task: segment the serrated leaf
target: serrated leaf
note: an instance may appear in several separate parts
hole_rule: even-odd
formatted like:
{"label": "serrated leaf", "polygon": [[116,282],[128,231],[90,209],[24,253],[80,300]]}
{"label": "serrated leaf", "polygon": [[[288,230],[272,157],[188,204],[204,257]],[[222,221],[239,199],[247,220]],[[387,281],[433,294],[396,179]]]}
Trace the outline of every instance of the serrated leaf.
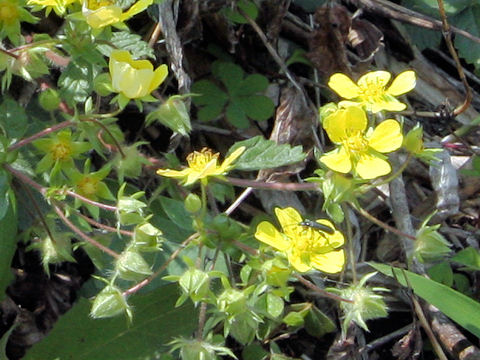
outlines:
{"label": "serrated leaf", "polygon": [[307,156],[303,152],[301,146],[292,147],[288,144],[278,144],[273,141],[264,139],[262,136],[257,136],[250,139],[236,143],[230,148],[229,153],[235,151],[238,147],[245,146],[246,150],[242,154],[235,163],[235,168],[241,170],[256,170],[279,167],[295,163],[303,160]]}
{"label": "serrated leaf", "polygon": [[4,300],[6,290],[13,278],[10,264],[15,253],[16,249],[17,219],[17,215],[13,208],[13,204],[9,201],[9,205],[4,216],[0,221],[0,297],[0,301]]}
{"label": "serrated leaf", "polygon": [[5,96],[4,99],[0,105],[0,126],[4,131],[9,138],[18,138],[22,137],[25,133],[27,129],[27,124],[28,118],[26,114],[25,109],[21,106],[15,100],[8,96]]}
{"label": "serrated leaf", "polygon": [[267,310],[268,314],[274,318],[275,318],[279,317],[282,313],[284,308],[284,302],[282,298],[271,293],[268,293],[266,296]]}
{"label": "serrated leaf", "polygon": [[244,97],[238,99],[247,116],[252,119],[258,121],[262,121],[266,120],[272,116],[274,112],[275,107],[271,99],[265,96],[261,95],[252,95],[254,96]]}
{"label": "serrated leaf", "polygon": [[203,105],[215,105],[223,107],[228,99],[228,95],[224,92],[215,84],[208,80],[201,80],[194,83],[191,90],[193,94],[197,94],[201,95],[192,97],[193,103],[198,106]]}
{"label": "serrated leaf", "polygon": [[[133,58],[137,59],[143,57],[147,57],[155,59],[153,48],[150,47],[147,42],[142,40],[141,36],[125,31],[119,31],[117,32],[113,32],[111,39],[108,41],[112,44],[116,46],[116,48],[129,51],[132,55]],[[110,56],[110,54],[113,49],[111,46],[102,44],[98,46],[99,50],[106,56]]]}
{"label": "serrated leaf", "polygon": [[57,322],[54,328],[47,337],[27,352],[25,360],[41,360],[52,359],[52,349],[54,349],[54,358],[58,360],[90,360],[94,359],[109,360],[124,360],[155,359],[167,350],[166,346],[174,337],[187,336],[196,328],[196,315],[192,306],[188,305],[175,309],[174,305],[178,295],[178,288],[174,285],[161,287],[145,295],[135,295],[129,300],[134,312],[132,325],[128,325],[122,316],[114,318],[96,320],[89,317],[90,303],[87,299],[80,299],[74,307]]}
{"label": "serrated leaf", "polygon": [[388,276],[393,277],[401,284],[406,287],[411,287],[415,294],[436,307],[447,316],[473,334],[480,338],[480,303],[442,284],[417,274],[401,269],[382,264],[374,263],[368,263],[377,270]]}
{"label": "serrated leaf", "polygon": [[71,106],[73,104],[72,99],[76,102],[84,102],[92,91],[94,78],[99,72],[95,71],[93,65],[84,61],[71,61],[64,71],[61,74],[58,82],[61,90],[62,98],[67,99],[67,101]]}
{"label": "serrated leaf", "polygon": [[336,329],[335,323],[325,314],[321,311],[315,306],[313,306],[308,313],[305,318],[305,329],[310,335],[315,336],[319,338],[323,336],[324,334],[335,331]]}

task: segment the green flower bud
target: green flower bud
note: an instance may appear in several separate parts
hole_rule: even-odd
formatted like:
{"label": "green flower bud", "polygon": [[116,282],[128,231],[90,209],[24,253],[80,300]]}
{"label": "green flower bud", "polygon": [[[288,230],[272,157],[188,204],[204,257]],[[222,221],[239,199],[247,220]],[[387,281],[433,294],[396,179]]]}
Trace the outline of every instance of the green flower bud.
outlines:
{"label": "green flower bud", "polygon": [[112,317],[125,312],[128,314],[132,314],[130,308],[120,290],[114,286],[108,285],[97,295],[93,303],[91,308],[90,315],[94,318],[105,318]]}
{"label": "green flower bud", "polygon": [[[428,226],[424,222],[419,230],[418,229],[414,249],[414,256],[417,257],[420,262],[434,262],[442,259],[451,252],[450,248],[451,244],[437,231],[440,225]],[[429,217],[427,221],[431,218]]]}
{"label": "green flower bud", "polygon": [[189,296],[194,302],[198,302],[203,300],[207,297],[209,293],[210,279],[207,273],[197,269],[191,268],[182,275],[179,280],[179,284],[181,288],[185,295]]}
{"label": "green flower bud", "polygon": [[135,248],[141,251],[156,251],[160,250],[163,242],[162,231],[149,223],[145,223],[135,227],[134,236]]}
{"label": "green flower bud", "polygon": [[409,152],[414,154],[418,154],[422,152],[423,148],[423,131],[422,127],[418,124],[416,126],[407,133],[403,140],[403,145],[405,149]]}
{"label": "green flower bud", "polygon": [[94,91],[101,96],[107,96],[111,93],[113,92],[112,81],[110,75],[107,73],[103,73],[94,78],[93,87]]}
{"label": "green flower bud", "polygon": [[243,292],[235,289],[227,289],[217,298],[217,305],[219,310],[228,314],[229,315],[238,315],[247,311],[247,306],[246,304],[247,298]]}
{"label": "green flower bud", "polygon": [[188,136],[188,134],[191,130],[191,125],[189,113],[183,99],[186,96],[177,95],[172,96],[156,110],[148,114],[146,120],[148,125],[155,121],[159,122],[173,131],[179,133],[184,136]]}
{"label": "green flower bud", "polygon": [[61,99],[57,91],[53,89],[49,88],[39,94],[39,103],[41,107],[47,111],[52,111],[58,108],[59,105],[61,101]]}
{"label": "green flower bud", "polygon": [[116,267],[115,269],[118,273],[120,278],[125,279],[123,280],[139,281],[152,274],[150,266],[139,253],[131,249],[130,249],[123,252],[120,257],[116,262]]}
{"label": "green flower bud", "polygon": [[202,202],[199,196],[195,194],[191,193],[186,197],[186,198],[184,202],[185,208],[188,212],[194,214],[198,212],[201,208],[202,206]]}

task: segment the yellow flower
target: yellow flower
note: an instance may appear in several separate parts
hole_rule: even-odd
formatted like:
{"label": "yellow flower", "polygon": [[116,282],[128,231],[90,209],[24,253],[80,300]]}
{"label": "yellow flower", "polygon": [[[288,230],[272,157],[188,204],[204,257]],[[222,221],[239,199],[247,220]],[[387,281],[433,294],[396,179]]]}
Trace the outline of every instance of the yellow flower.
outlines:
{"label": "yellow flower", "polygon": [[349,173],[353,168],[359,176],[364,179],[371,179],[388,174],[391,170],[390,164],[386,161],[386,157],[380,153],[392,152],[397,149],[402,145],[403,138],[401,131],[400,124],[396,121],[392,119],[385,120],[374,129],[367,131],[367,120],[365,112],[362,108],[355,106],[351,106],[346,108],[337,110],[325,118],[323,122],[323,126],[332,142],[337,143],[339,147],[321,157],[320,161],[333,170],[342,173]]}
{"label": "yellow flower", "polygon": [[129,52],[122,50],[113,50],[110,56],[109,67],[113,89],[129,99],[134,99],[141,98],[148,95],[160,85],[165,79],[168,73],[167,65],[163,64],[154,71],[152,63],[147,60],[133,60]]}
{"label": "yellow flower", "polygon": [[6,37],[15,45],[19,45],[21,37],[21,29],[20,22],[24,22],[35,23],[38,19],[32,15],[27,10],[22,7],[26,4],[24,0],[0,0],[0,40]]}
{"label": "yellow flower", "polygon": [[154,0],[141,0],[137,2],[124,13],[121,7],[117,6],[113,0],[86,0],[83,4],[83,14],[87,22],[91,27],[96,29],[105,27],[105,26],[117,24],[122,22],[145,10],[148,6],[152,4]]}
{"label": "yellow flower", "polygon": [[246,147],[240,147],[227,157],[221,165],[218,164],[219,153],[215,153],[210,149],[204,148],[199,152],[195,151],[187,156],[188,167],[180,171],[168,169],[158,169],[156,174],[167,177],[180,178],[185,185],[189,185],[194,183],[198,180],[202,180],[202,183],[206,184],[207,178],[211,176],[220,177],[233,168],[232,163],[242,154]]}
{"label": "yellow flower", "polygon": [[28,0],[27,5],[31,6],[33,7],[33,11],[37,11],[41,9],[46,8],[46,15],[48,16],[52,9],[58,16],[62,16],[66,11],[66,7],[78,0]]}
{"label": "yellow flower", "polygon": [[306,272],[313,268],[328,273],[337,273],[342,270],[345,260],[345,255],[343,250],[335,250],[344,244],[344,235],[335,229],[333,224],[329,220],[323,219],[316,219],[317,223],[327,226],[333,230],[332,234],[320,230],[312,227],[301,225],[303,220],[297,210],[291,207],[282,209],[276,208],[275,213],[283,231],[280,233],[274,225],[266,221],[261,222],[257,227],[255,237],[260,241],[286,254],[289,261],[293,268],[300,272]]}
{"label": "yellow flower", "polygon": [[339,103],[340,106],[345,107],[353,105],[360,105],[365,107],[367,111],[374,113],[384,110],[391,111],[400,111],[406,109],[406,104],[399,102],[395,97],[403,94],[415,88],[416,78],[414,71],[409,70],[403,72],[396,77],[388,88],[386,87],[391,78],[391,73],[384,71],[376,71],[367,73],[360,77],[356,85],[348,76],[341,73],[333,74],[329,79],[328,86],[341,96],[351,101],[343,101]]}

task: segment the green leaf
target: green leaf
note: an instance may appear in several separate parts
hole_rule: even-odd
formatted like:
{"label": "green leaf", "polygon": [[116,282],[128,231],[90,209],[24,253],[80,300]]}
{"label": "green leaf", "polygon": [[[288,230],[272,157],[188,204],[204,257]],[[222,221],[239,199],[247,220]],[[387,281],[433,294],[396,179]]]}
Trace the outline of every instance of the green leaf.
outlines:
{"label": "green leaf", "polygon": [[275,318],[279,317],[282,313],[284,308],[284,302],[282,298],[271,293],[268,293],[266,296],[267,310],[268,314],[274,318]]}
{"label": "green leaf", "polygon": [[193,103],[198,106],[203,105],[213,105],[224,106],[228,99],[228,95],[224,92],[215,84],[208,80],[201,80],[194,83],[191,90],[193,94],[200,94],[200,96],[194,96],[192,99]]}
{"label": "green leaf", "polygon": [[233,101],[227,106],[226,111],[226,117],[229,122],[236,127],[240,129],[245,129],[249,127],[249,121],[246,115],[243,107],[237,102]]}
{"label": "green leaf", "polygon": [[250,139],[236,143],[230,148],[229,153],[235,151],[238,147],[245,146],[246,148],[245,152],[239,157],[235,163],[235,168],[241,170],[256,170],[283,166],[295,163],[303,160],[307,156],[303,152],[301,146],[292,147],[287,144],[278,144],[273,141],[264,139],[262,136],[257,136]]}
{"label": "green leaf", "polygon": [[58,82],[61,90],[61,95],[71,106],[74,102],[84,102],[92,91],[93,87],[94,79],[99,72],[95,70],[92,64],[77,58],[77,61],[71,61],[64,71],[61,74]]}
{"label": "green leaf", "polygon": [[[258,9],[253,1],[241,0],[235,4],[248,15],[251,19],[255,20],[258,15]],[[229,7],[225,7],[224,10],[224,14],[227,18],[236,23],[243,24],[249,23],[240,13],[235,10]]]}
{"label": "green leaf", "polygon": [[310,335],[315,336],[319,338],[323,336],[324,334],[332,332],[336,330],[335,323],[326,315],[315,306],[313,306],[307,314],[305,318],[305,329]]}
{"label": "green leaf", "polygon": [[160,195],[159,200],[166,214],[171,221],[178,226],[183,229],[193,231],[191,214],[189,214],[186,210],[183,202],[166,197]]}
{"label": "green leaf", "polygon": [[199,120],[204,121],[210,121],[215,119],[219,116],[220,116],[223,110],[224,106],[224,104],[212,104],[204,107],[199,110],[197,114]]}
{"label": "green leaf", "polygon": [[243,97],[239,99],[242,107],[246,113],[248,117],[254,120],[258,121],[262,121],[266,120],[272,116],[274,112],[275,107],[271,99],[265,96],[261,95],[253,95],[255,96]]}
{"label": "green leaf", "polygon": [[[153,48],[149,46],[146,42],[142,40],[141,36],[125,31],[120,31],[116,32],[113,32],[111,39],[108,41],[112,44],[118,49],[126,50],[130,52],[135,60],[136,59],[143,57],[155,58]],[[113,49],[110,45],[101,45],[97,46],[104,56],[110,56],[110,54]]]}
{"label": "green leaf", "polygon": [[[468,7],[467,8],[450,19],[450,22],[463,29],[475,36],[480,36],[480,5],[476,4]],[[474,46],[471,40],[459,36],[455,38],[455,46],[458,50],[460,56],[470,63],[474,64],[477,70],[480,68],[480,50],[478,46]]]}
{"label": "green leaf", "polygon": [[453,272],[448,262],[442,262],[440,263],[435,265],[428,269],[428,275],[434,280],[447,286],[451,287],[453,284]]}
{"label": "green leaf", "polygon": [[0,221],[0,297],[0,301],[4,300],[6,290],[13,278],[10,265],[16,250],[17,219],[17,215],[14,209],[11,200],[4,216]]}
{"label": "green leaf", "polygon": [[268,79],[264,76],[259,74],[252,74],[247,76],[244,80],[242,80],[238,88],[235,93],[237,95],[250,95],[265,91],[268,87],[269,83]]}
{"label": "green leaf", "polygon": [[213,75],[223,82],[227,89],[230,94],[234,94],[240,87],[244,74],[244,72],[241,67],[237,65],[230,62],[216,61],[212,66],[212,71]]}
{"label": "green leaf", "polygon": [[0,105],[0,126],[3,130],[6,135],[10,138],[18,138],[22,137],[25,133],[28,127],[27,123],[28,119],[24,108],[18,104],[18,102],[13,99],[9,96],[5,96],[4,99]]}
{"label": "green leaf", "polygon": [[94,359],[109,360],[126,360],[155,359],[167,351],[165,345],[175,337],[188,336],[193,332],[197,325],[196,315],[191,305],[175,309],[174,305],[178,294],[178,288],[172,284],[160,288],[145,295],[134,295],[130,301],[134,312],[133,323],[129,326],[126,322],[124,317],[120,317],[96,320],[89,317],[90,307],[89,301],[81,298],[74,307],[58,321],[54,328],[47,337],[27,352],[25,360],[41,360],[52,359],[52,348],[55,360],[90,360]]}
{"label": "green leaf", "polygon": [[451,260],[466,266],[466,270],[480,271],[480,254],[478,250],[472,247],[469,247],[462,250],[452,257]]}
{"label": "green leaf", "polygon": [[372,267],[386,275],[393,277],[405,287],[411,287],[415,294],[436,307],[454,321],[478,337],[480,337],[480,304],[472,299],[446,286],[417,274],[405,270],[392,267],[387,265],[374,263],[369,263]]}

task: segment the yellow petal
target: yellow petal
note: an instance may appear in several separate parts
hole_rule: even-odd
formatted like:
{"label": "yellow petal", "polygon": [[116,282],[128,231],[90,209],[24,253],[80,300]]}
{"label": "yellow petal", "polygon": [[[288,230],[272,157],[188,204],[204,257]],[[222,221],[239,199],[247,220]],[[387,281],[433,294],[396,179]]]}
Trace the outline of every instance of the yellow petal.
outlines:
{"label": "yellow petal", "polygon": [[149,94],[149,88],[150,82],[153,76],[153,71],[147,69],[141,70],[137,70],[133,68],[127,63],[122,63],[118,66],[119,72],[117,79],[118,79],[116,83],[118,88],[114,85],[114,89],[118,90],[124,94],[128,98],[132,99],[139,98],[145,96]]}
{"label": "yellow petal", "polygon": [[283,209],[279,208],[275,208],[275,213],[278,220],[283,230],[288,235],[294,235],[293,228],[298,225],[303,220],[300,214],[294,207],[288,207]]}
{"label": "yellow petal", "polygon": [[347,99],[351,99],[359,96],[360,90],[358,86],[347,76],[341,73],[336,73],[331,76],[327,85],[339,95]]}
{"label": "yellow petal", "polygon": [[289,262],[293,268],[299,272],[305,272],[310,271],[312,267],[310,265],[306,264],[302,261],[301,257],[292,253],[288,253],[288,258]]}
{"label": "yellow petal", "polygon": [[375,129],[368,140],[369,146],[378,151],[382,153],[387,153],[398,149],[402,145],[403,137],[401,133],[401,129],[400,125],[397,121],[392,119],[388,119],[379,124]]}
{"label": "yellow petal", "polygon": [[158,175],[166,177],[181,178],[186,177],[189,169],[184,169],[180,171],[169,169],[158,169],[156,172]]}
{"label": "yellow petal", "polygon": [[262,221],[257,227],[255,235],[256,239],[280,251],[286,251],[290,246],[290,244],[276,228],[270,223],[266,221]]}
{"label": "yellow petal", "polygon": [[122,11],[120,7],[113,5],[104,6],[94,11],[85,13],[86,21],[92,28],[96,29],[104,27],[121,21]]}
{"label": "yellow petal", "polygon": [[399,74],[394,80],[390,86],[387,91],[388,94],[395,96],[401,95],[412,90],[416,84],[416,77],[415,72],[411,70],[407,70]]}
{"label": "yellow petal", "polygon": [[389,81],[390,81],[391,75],[389,72],[385,71],[373,71],[375,72],[371,72],[367,73],[360,77],[358,81],[358,86],[362,89],[366,89],[366,88],[374,86],[380,88],[380,89],[386,86]]}
{"label": "yellow petal", "polygon": [[126,20],[143,11],[149,6],[153,3],[153,0],[139,0],[133,5],[123,14],[122,15],[122,21]]}
{"label": "yellow petal", "polygon": [[343,250],[337,250],[339,251],[334,251],[323,254],[316,254],[311,257],[311,261],[314,268],[327,273],[336,273],[340,272],[343,268],[345,261],[345,254]]}
{"label": "yellow petal", "polygon": [[168,69],[167,65],[163,64],[163,65],[159,66],[154,72],[149,88],[149,93],[150,93],[158,87],[164,81],[168,74]]}
{"label": "yellow petal", "polygon": [[383,97],[383,101],[377,101],[373,103],[367,104],[367,109],[373,113],[377,113],[384,110],[391,111],[401,111],[405,109],[407,107],[406,104],[402,103],[390,95],[386,95]]}
{"label": "yellow petal", "polygon": [[329,168],[335,171],[342,173],[347,173],[351,170],[352,166],[350,156],[345,150],[343,146],[338,149],[332,151],[321,157],[320,160],[323,163]]}
{"label": "yellow petal", "polygon": [[225,172],[231,169],[231,166],[234,161],[245,151],[246,147],[242,146],[237,149],[225,159],[221,166],[222,170],[222,172]]}
{"label": "yellow petal", "polygon": [[323,126],[331,140],[336,143],[340,143],[348,138],[353,133],[358,132],[362,132],[366,129],[368,121],[364,110],[358,106],[351,106],[340,110],[339,110],[328,116],[325,120]]}
{"label": "yellow petal", "polygon": [[356,165],[355,169],[359,176],[364,179],[373,179],[387,174],[391,172],[391,168],[390,164],[386,161],[378,157],[371,154],[363,154]]}
{"label": "yellow petal", "polygon": [[324,234],[327,239],[328,243],[332,248],[336,248],[341,246],[345,243],[345,239],[343,235],[340,231],[336,230],[335,227],[332,222],[326,219],[317,219],[316,222],[327,226],[333,229],[335,229],[335,233],[331,234],[326,233]]}

